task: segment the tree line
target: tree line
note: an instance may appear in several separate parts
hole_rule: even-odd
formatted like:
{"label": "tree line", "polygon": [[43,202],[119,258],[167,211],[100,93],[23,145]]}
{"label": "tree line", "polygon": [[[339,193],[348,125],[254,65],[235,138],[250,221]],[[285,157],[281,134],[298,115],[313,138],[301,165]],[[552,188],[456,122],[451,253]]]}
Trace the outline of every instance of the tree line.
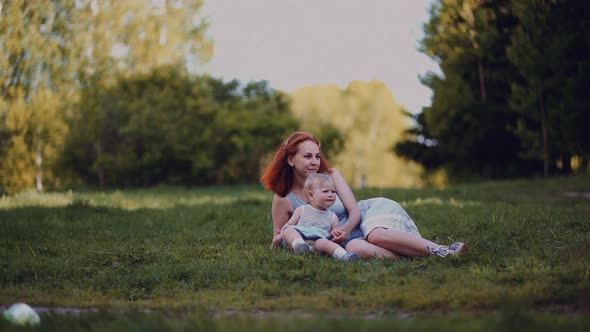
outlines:
{"label": "tree line", "polygon": [[[324,152],[354,186],[415,186],[423,183],[419,176],[422,166],[429,174],[442,169],[451,179],[496,178],[588,171],[590,156],[588,83],[590,70],[589,2],[578,0],[530,0],[496,1],[482,0],[438,1],[432,6],[430,20],[424,27],[421,50],[440,64],[441,74],[429,73],[421,79],[433,92],[432,104],[417,115],[409,115],[415,127],[408,129],[401,107],[381,82],[352,82],[344,90],[335,86],[303,87],[289,96],[262,81],[243,84],[235,80],[226,81],[198,73],[199,66],[211,57],[213,44],[206,36],[207,22],[199,17],[200,0],[167,1],[67,0],[0,0],[0,193],[12,193],[35,187],[38,191],[77,184],[116,187],[153,185],[165,183],[190,185],[255,182],[264,159],[290,131],[301,129],[312,131],[321,139]],[[403,161],[391,152],[418,163]]]}
{"label": "tree line", "polygon": [[396,104],[390,91],[380,82],[352,82],[344,91],[335,86],[302,88],[289,96],[272,88],[264,81],[243,84],[236,80],[226,81],[198,73],[198,67],[212,56],[212,42],[206,37],[207,23],[198,17],[201,1],[85,0],[0,1],[0,193],[14,193],[34,187],[38,190],[84,185],[107,187],[122,187],[176,184],[193,185],[256,182],[262,163],[287,134],[298,129],[312,131],[321,141],[324,152],[352,183],[358,186],[415,186],[419,184],[420,167],[400,159],[388,150],[392,140],[397,140],[405,127],[401,106]]}
{"label": "tree line", "polygon": [[205,34],[207,23],[198,14],[202,2],[198,0],[169,1],[117,0],[0,0],[0,193],[12,193],[35,187],[39,190],[82,184],[110,186],[137,186],[161,183],[188,184],[228,183],[250,181],[257,177],[262,154],[272,150],[287,133],[298,128],[297,122],[289,112],[287,97],[261,81],[244,84],[234,80],[225,81],[196,73],[199,65],[211,57],[212,43]]}
{"label": "tree line", "polygon": [[406,132],[405,139],[395,145],[394,149],[397,154],[419,162],[429,171],[444,169],[452,179],[461,180],[472,178],[500,178],[537,175],[568,174],[574,171],[587,172],[590,159],[590,95],[586,90],[590,82],[590,2],[583,0],[519,0],[503,1],[481,0],[440,0],[432,4],[429,21],[424,25],[424,37],[420,43],[420,50],[440,64],[441,74],[427,73],[421,81],[433,91],[432,104],[413,117],[415,126]]}

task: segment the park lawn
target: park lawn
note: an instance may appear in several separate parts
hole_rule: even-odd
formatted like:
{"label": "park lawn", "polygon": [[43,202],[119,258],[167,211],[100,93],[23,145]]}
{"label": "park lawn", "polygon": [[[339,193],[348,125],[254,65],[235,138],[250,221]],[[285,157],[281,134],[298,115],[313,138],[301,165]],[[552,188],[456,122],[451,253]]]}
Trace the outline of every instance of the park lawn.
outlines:
{"label": "park lawn", "polygon": [[315,254],[299,256],[286,251],[269,249],[272,232],[270,213],[271,194],[258,186],[225,186],[194,188],[160,187],[147,189],[101,191],[87,190],[38,194],[31,192],[0,198],[0,306],[22,301],[40,307],[107,308],[121,310],[149,309],[185,312],[290,312],[319,315],[401,316],[425,313],[449,313],[512,312],[510,308],[525,308],[544,315],[553,313],[587,317],[590,291],[590,176],[495,182],[456,186],[445,189],[368,189],[355,191],[358,199],[382,195],[400,202],[417,223],[422,236],[443,243],[462,241],[468,243],[470,250],[465,257],[406,259],[398,261],[372,260],[341,262]]}

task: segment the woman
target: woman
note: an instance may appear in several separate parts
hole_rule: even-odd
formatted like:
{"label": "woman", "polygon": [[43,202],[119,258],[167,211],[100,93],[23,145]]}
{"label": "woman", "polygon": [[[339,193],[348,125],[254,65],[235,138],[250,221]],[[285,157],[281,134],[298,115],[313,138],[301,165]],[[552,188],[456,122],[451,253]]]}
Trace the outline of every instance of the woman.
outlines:
{"label": "woman", "polygon": [[423,257],[435,254],[443,257],[447,255],[462,255],[466,250],[466,246],[458,241],[449,246],[442,246],[421,237],[414,223],[404,210],[396,202],[383,198],[376,198],[357,202],[351,189],[338,170],[331,168],[321,153],[319,141],[308,132],[295,132],[282,144],[277,149],[272,161],[262,173],[261,182],[265,187],[275,193],[272,203],[272,215],[274,230],[272,245],[281,245],[280,232],[298,206],[306,204],[303,186],[308,175],[316,172],[329,174],[334,181],[338,198],[336,202],[330,209],[339,217],[339,226],[333,229],[330,234],[333,241],[345,246],[346,250],[364,258],[382,258],[397,259],[401,257]]}

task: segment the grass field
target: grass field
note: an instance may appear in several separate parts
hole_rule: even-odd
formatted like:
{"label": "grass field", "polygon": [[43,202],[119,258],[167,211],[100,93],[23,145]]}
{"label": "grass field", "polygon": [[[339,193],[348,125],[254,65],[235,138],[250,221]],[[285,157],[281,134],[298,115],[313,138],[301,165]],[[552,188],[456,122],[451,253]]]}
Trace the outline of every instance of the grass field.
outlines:
{"label": "grass field", "polygon": [[[289,332],[295,318],[317,330],[328,330],[344,317],[350,322],[338,330],[370,330],[394,326],[403,330],[448,328],[458,330],[497,330],[506,325],[523,330],[581,329],[590,323],[590,176],[472,184],[443,189],[402,190],[398,189],[369,189],[356,191],[357,199],[382,195],[400,202],[416,222],[423,236],[441,243],[468,242],[470,250],[466,257],[443,259],[436,257],[395,261],[373,260],[342,262],[314,254],[298,256],[286,251],[269,249],[272,230],[270,215],[271,194],[257,186],[186,188],[163,187],[139,190],[83,191],[38,194],[31,192],[0,198],[0,307],[22,301],[38,307],[92,308],[128,312],[154,310],[163,316],[150,315],[151,324],[166,329],[183,329],[200,323],[222,332],[226,324],[241,324],[249,330],[269,331],[279,326]],[[48,315],[46,327],[64,323],[61,316]],[[181,323],[169,319],[178,315],[185,318]],[[102,321],[90,314],[85,321]],[[6,330],[6,322],[0,321],[0,330]],[[117,330],[116,326],[106,326],[103,330]],[[264,316],[263,322],[252,316]]]}

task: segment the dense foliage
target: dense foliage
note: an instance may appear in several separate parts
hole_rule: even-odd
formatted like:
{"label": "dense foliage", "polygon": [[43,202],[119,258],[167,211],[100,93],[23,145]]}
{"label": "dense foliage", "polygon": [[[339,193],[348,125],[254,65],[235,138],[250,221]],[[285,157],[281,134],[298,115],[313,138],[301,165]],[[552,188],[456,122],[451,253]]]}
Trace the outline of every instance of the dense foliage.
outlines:
{"label": "dense foliage", "polygon": [[284,95],[269,88],[265,82],[252,82],[244,86],[235,81],[226,82],[206,76],[190,76],[173,67],[158,69],[151,73],[121,80],[109,89],[102,90],[91,87],[83,91],[81,100],[77,107],[79,111],[70,122],[71,133],[67,138],[61,169],[69,169],[86,183],[113,186],[127,186],[150,185],[165,183],[196,184],[250,182],[257,180],[263,155],[271,151],[288,132],[297,128],[297,124],[289,112],[287,99]]}
{"label": "dense foliage", "polygon": [[423,109],[422,113],[414,116],[416,127],[407,132],[407,138],[396,145],[395,151],[401,155],[421,163],[429,170],[443,168],[454,178],[482,177],[493,178],[540,174],[570,173],[574,169],[587,171],[590,158],[590,135],[586,129],[590,119],[590,96],[583,91],[590,81],[590,31],[587,18],[590,14],[590,2],[581,0],[515,0],[511,1],[467,0],[455,1],[441,0],[432,4],[430,21],[425,26],[425,35],[421,43],[421,50],[440,64],[442,74],[428,73],[422,81],[433,90],[432,105]]}

